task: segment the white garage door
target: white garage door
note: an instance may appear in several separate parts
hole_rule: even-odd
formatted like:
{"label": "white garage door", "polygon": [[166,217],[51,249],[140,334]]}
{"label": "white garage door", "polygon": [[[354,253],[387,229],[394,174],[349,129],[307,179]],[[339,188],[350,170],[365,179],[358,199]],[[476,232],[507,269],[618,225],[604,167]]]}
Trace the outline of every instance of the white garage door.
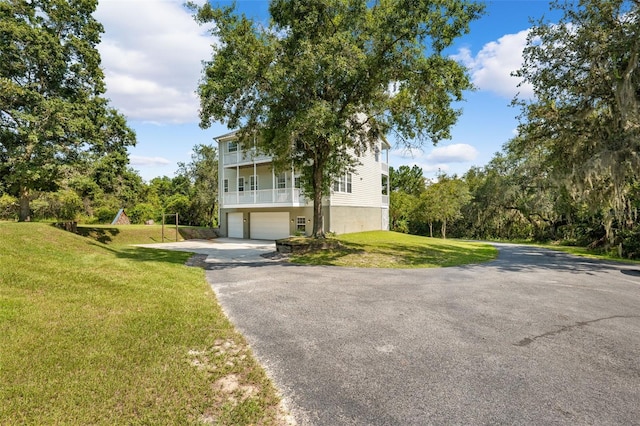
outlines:
{"label": "white garage door", "polygon": [[289,212],[263,212],[259,213],[250,213],[250,239],[257,239],[272,240],[289,237]]}
{"label": "white garage door", "polygon": [[244,238],[243,231],[243,213],[228,213],[227,215],[228,233],[228,237],[233,238]]}

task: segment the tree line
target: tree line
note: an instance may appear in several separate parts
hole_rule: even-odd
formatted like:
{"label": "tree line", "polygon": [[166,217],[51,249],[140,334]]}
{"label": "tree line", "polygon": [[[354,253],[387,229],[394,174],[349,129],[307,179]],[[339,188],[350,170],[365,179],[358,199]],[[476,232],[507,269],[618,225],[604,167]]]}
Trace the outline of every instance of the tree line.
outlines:
{"label": "tree line", "polygon": [[[150,221],[158,223],[162,220],[162,215],[178,213],[180,225],[217,227],[217,185],[218,161],[216,148],[210,145],[196,145],[193,149],[191,161],[187,163],[178,163],[178,169],[173,177],[157,177],[145,182],[137,172],[128,166],[128,160],[125,156],[120,165],[113,164],[112,159],[68,167],[53,191],[35,190],[30,193],[29,199],[30,205],[29,212],[30,220],[79,221],[83,223],[110,223],[115,217],[120,208],[124,208],[132,223],[141,224]],[[20,213],[20,202],[16,194],[0,186],[0,220],[18,220]],[[175,223],[175,218],[167,218],[167,223]]]}
{"label": "tree line", "polygon": [[191,163],[181,164],[175,178],[157,178],[146,184],[130,166],[127,149],[136,143],[135,133],[128,127],[125,117],[109,105],[97,47],[104,27],[92,17],[98,0],[11,0],[0,2],[0,219],[16,219],[23,221],[38,219],[83,220],[87,222],[110,222],[123,206],[135,222],[158,220],[163,212],[179,213],[182,223],[211,226],[216,223],[217,155],[215,148],[205,145],[195,146]]}
{"label": "tree line", "polygon": [[[391,176],[400,192],[391,198],[392,226],[401,231],[422,233],[432,217],[443,224],[442,237],[452,217],[457,220],[449,229],[449,235],[466,238],[487,239],[526,239],[540,241],[554,240],[616,252],[620,257],[640,258],[640,226],[638,222],[640,197],[640,3],[627,0],[586,0],[552,3],[564,13],[559,22],[538,21],[531,29],[524,52],[524,64],[514,74],[533,86],[535,97],[526,100],[515,99],[513,104],[521,109],[518,133],[485,167],[471,169],[462,177],[439,176],[438,182],[418,189],[419,169],[400,169]],[[449,194],[454,193],[452,181],[461,188],[456,203],[449,202]],[[445,217],[447,205],[456,211],[453,216]],[[432,202],[430,191],[436,192],[436,202]]]}
{"label": "tree line", "polygon": [[[275,165],[294,165],[303,171],[304,189],[314,202],[314,236],[322,237],[320,200],[334,178],[353,166],[350,153],[367,151],[383,135],[392,134],[401,146],[413,147],[447,138],[460,112],[451,107],[471,85],[464,67],[442,54],[446,47],[469,30],[469,23],[481,16],[484,6],[470,1],[414,2],[317,1],[309,3],[275,0],[270,3],[271,27],[237,14],[234,9],[192,5],[197,21],[216,24],[211,34],[217,38],[211,61],[205,63],[200,90],[202,128],[218,120],[240,129],[240,140],[256,137],[260,148],[275,157]],[[514,99],[513,104],[521,109],[518,133],[486,166],[473,168],[460,177],[442,174],[434,182],[425,182],[420,167],[402,166],[390,172],[390,222],[393,230],[440,237],[558,240],[614,251],[624,257],[639,257],[640,152],[640,5],[637,0],[568,0],[551,4],[564,12],[560,22],[537,21],[530,30],[522,67],[513,73],[535,89],[532,99]],[[175,178],[159,177],[146,184],[129,166],[127,150],[137,142],[124,117],[108,104],[97,48],[103,28],[92,16],[98,0],[11,0],[0,2],[0,217],[18,219],[83,217],[88,221],[103,221],[124,206],[135,221],[158,220],[162,212],[177,213],[189,224],[210,226],[216,224],[217,152],[211,145],[196,146],[191,163],[180,165]]]}

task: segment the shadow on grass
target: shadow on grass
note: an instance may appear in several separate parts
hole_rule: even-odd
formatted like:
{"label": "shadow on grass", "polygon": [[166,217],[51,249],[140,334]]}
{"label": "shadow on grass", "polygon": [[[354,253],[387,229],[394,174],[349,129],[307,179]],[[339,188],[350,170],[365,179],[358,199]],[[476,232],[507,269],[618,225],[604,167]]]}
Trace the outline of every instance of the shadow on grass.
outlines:
{"label": "shadow on grass", "polygon": [[291,257],[291,261],[296,264],[303,265],[337,265],[339,260],[347,256],[352,255],[362,254],[365,252],[364,245],[355,243],[342,243],[342,248],[324,249],[320,249],[298,254],[293,254]]}
{"label": "shadow on grass", "polygon": [[103,228],[77,227],[77,234],[97,241],[104,244],[108,244],[113,241],[113,237],[114,237],[120,233],[120,230],[116,228]]}
{"label": "shadow on grass", "polygon": [[90,244],[112,253],[118,258],[119,258],[142,262],[161,262],[179,264],[184,265],[193,254],[189,252],[175,251],[141,247],[126,247],[112,248],[92,242]]}
{"label": "shadow on grass", "polygon": [[116,252],[116,257],[143,262],[162,262],[180,264],[184,265],[193,254],[189,252],[171,251],[140,247],[128,247],[124,248],[119,248]]}
{"label": "shadow on grass", "polygon": [[481,263],[493,260],[497,257],[497,250],[491,246],[465,247],[443,244],[436,247],[430,247],[410,244],[394,243],[390,243],[379,246],[375,252],[381,255],[394,257],[399,264],[410,266],[426,265],[449,266],[453,266],[474,263]]}
{"label": "shadow on grass", "polygon": [[393,259],[392,263],[400,267],[439,266],[451,266],[475,263],[481,263],[493,260],[497,257],[497,250],[492,246],[465,247],[443,244],[434,247],[403,243],[376,243],[374,248],[367,249],[368,245],[359,243],[347,242],[344,249],[319,251],[298,256],[293,260],[297,263],[302,264],[335,265],[345,262],[344,258],[351,255],[367,255],[373,258],[378,257],[382,259]]}

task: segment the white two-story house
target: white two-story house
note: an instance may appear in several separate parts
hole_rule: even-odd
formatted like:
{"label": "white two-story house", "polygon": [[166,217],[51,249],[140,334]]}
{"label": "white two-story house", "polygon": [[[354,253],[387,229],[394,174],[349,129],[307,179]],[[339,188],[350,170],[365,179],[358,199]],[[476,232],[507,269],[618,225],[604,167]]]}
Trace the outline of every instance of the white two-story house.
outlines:
{"label": "white two-story house", "polygon": [[[301,194],[299,174],[293,169],[278,173],[273,169],[271,157],[262,154],[253,146],[242,146],[237,140],[236,131],[215,138],[219,147],[219,209],[220,235],[234,238],[274,240],[295,235],[308,235],[312,234],[313,201]],[[381,139],[376,149],[367,151],[359,160],[359,164],[352,173],[348,173],[333,183],[331,193],[323,199],[324,231],[339,234],[372,230],[389,230],[389,180],[388,158],[389,144]]]}

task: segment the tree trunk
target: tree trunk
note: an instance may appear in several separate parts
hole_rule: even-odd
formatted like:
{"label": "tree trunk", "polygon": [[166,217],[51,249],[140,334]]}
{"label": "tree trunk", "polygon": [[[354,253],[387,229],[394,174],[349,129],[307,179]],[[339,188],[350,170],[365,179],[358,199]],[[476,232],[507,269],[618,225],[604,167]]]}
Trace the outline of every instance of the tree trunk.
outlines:
{"label": "tree trunk", "polygon": [[430,237],[433,238],[433,222],[429,222]]}
{"label": "tree trunk", "polygon": [[442,233],[442,238],[445,239],[446,239],[446,229],[447,221],[443,219],[441,231]]}
{"label": "tree trunk", "polygon": [[20,191],[20,203],[19,218],[19,222],[30,222],[30,207],[29,190],[26,186],[21,186]]}
{"label": "tree trunk", "polygon": [[312,182],[314,194],[313,195],[313,232],[312,234],[314,238],[325,238],[323,226],[322,200],[323,176],[323,164],[315,159],[313,167],[313,182]]}

